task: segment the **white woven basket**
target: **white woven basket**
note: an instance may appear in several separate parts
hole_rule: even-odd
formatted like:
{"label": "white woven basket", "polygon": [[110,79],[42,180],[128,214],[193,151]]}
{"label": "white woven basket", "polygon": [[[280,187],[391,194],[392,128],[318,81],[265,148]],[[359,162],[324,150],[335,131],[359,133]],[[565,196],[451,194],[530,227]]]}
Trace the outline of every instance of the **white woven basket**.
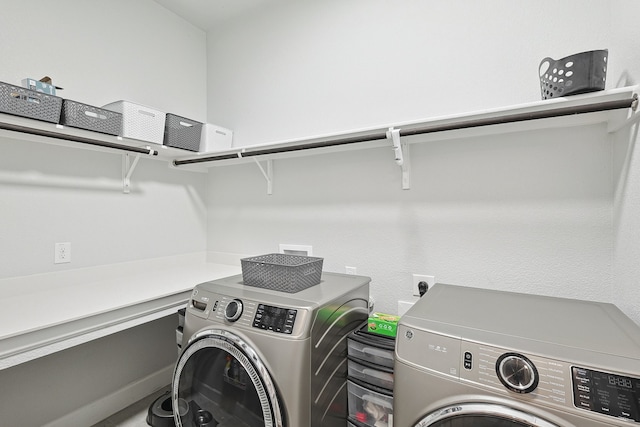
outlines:
{"label": "white woven basket", "polygon": [[122,132],[122,136],[126,138],[136,139],[159,144],[163,144],[166,113],[160,111],[155,109],[130,102],[121,100],[103,106],[102,108],[121,113],[123,117]]}

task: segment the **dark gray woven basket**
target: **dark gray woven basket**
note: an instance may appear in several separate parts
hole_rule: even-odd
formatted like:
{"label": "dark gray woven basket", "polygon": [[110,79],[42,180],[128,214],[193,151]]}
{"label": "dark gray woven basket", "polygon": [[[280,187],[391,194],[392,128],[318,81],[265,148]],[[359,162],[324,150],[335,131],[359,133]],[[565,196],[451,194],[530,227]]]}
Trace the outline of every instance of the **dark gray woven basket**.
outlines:
{"label": "dark gray woven basket", "polygon": [[603,90],[605,89],[608,54],[608,49],[602,49],[578,53],[558,60],[547,57],[542,60],[539,67],[542,100],[562,96],[566,96]]}
{"label": "dark gray woven basket", "polygon": [[0,82],[0,112],[34,119],[59,124],[62,104],[62,98],[16,86],[6,83]]}
{"label": "dark gray woven basket", "polygon": [[241,259],[243,281],[245,285],[291,293],[295,293],[320,283],[322,271],[323,258],[275,253]]}
{"label": "dark gray woven basket", "polygon": [[111,111],[65,99],[64,98],[60,123],[64,125],[117,136],[122,134],[122,114],[117,112]]}
{"label": "dark gray woven basket", "polygon": [[169,113],[166,113],[164,139],[163,145],[198,152],[200,147],[202,128],[203,124],[199,122],[186,118]]}

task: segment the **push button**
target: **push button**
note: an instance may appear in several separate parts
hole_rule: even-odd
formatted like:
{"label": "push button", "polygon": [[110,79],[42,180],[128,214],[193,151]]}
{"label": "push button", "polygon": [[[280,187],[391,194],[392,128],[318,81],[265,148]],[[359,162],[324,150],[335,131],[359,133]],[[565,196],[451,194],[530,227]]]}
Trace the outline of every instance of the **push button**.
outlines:
{"label": "push button", "polygon": [[465,369],[470,370],[472,369],[472,354],[469,352],[465,352],[464,355],[464,361],[463,365]]}

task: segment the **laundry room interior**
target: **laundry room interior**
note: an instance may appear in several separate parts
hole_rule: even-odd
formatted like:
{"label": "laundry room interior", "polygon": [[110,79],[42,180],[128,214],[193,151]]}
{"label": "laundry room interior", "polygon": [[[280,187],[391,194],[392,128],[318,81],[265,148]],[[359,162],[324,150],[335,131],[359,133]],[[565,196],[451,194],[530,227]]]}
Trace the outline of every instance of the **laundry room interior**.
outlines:
{"label": "laundry room interior", "polygon": [[[195,285],[242,274],[241,259],[288,250],[323,259],[322,272],[367,277],[371,310],[401,318],[417,301],[416,280],[471,288],[614,305],[630,321],[628,340],[640,348],[640,229],[640,156],[637,151],[640,63],[638,1],[475,1],[289,0],[109,0],[6,1],[2,2],[0,52],[3,62],[0,82],[19,87],[23,79],[50,76],[60,98],[100,107],[123,100],[232,131],[232,140],[198,153],[146,142],[137,146],[158,155],[56,138],[51,131],[85,137],[91,133],[6,114],[0,102],[0,313],[0,424],[8,426],[92,426],[171,384],[178,357],[176,334],[179,309],[192,304]],[[607,49],[605,89],[543,100],[539,69],[542,60]],[[594,417],[591,425],[640,425],[640,374],[609,365],[605,356],[601,368],[633,378],[637,400],[630,424]],[[565,110],[626,101],[633,100],[629,107],[567,114]],[[554,413],[546,426],[574,426]],[[522,317],[543,318],[550,313],[522,313]],[[490,124],[464,127],[470,122],[487,119]],[[563,112],[529,120],[521,116]],[[441,130],[420,132],[435,123]],[[353,137],[358,142],[330,145]]]}

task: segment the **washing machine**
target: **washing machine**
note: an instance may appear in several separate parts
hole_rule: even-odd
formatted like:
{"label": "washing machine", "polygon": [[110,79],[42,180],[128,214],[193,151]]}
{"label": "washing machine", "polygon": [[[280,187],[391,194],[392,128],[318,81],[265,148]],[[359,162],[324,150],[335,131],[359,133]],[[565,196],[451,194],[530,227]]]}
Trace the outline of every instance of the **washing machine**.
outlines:
{"label": "washing machine", "polygon": [[583,427],[608,426],[625,427],[640,426],[640,327],[611,304],[457,286],[437,284],[399,320],[395,354],[394,427]]}
{"label": "washing machine", "polygon": [[345,426],[348,408],[346,385],[347,359],[347,336],[368,317],[369,277],[323,272],[319,284],[295,293],[289,293],[243,285],[241,275],[199,284],[194,289],[185,314],[182,351],[175,368],[172,384],[172,400],[176,426],[239,427],[286,427]]}

